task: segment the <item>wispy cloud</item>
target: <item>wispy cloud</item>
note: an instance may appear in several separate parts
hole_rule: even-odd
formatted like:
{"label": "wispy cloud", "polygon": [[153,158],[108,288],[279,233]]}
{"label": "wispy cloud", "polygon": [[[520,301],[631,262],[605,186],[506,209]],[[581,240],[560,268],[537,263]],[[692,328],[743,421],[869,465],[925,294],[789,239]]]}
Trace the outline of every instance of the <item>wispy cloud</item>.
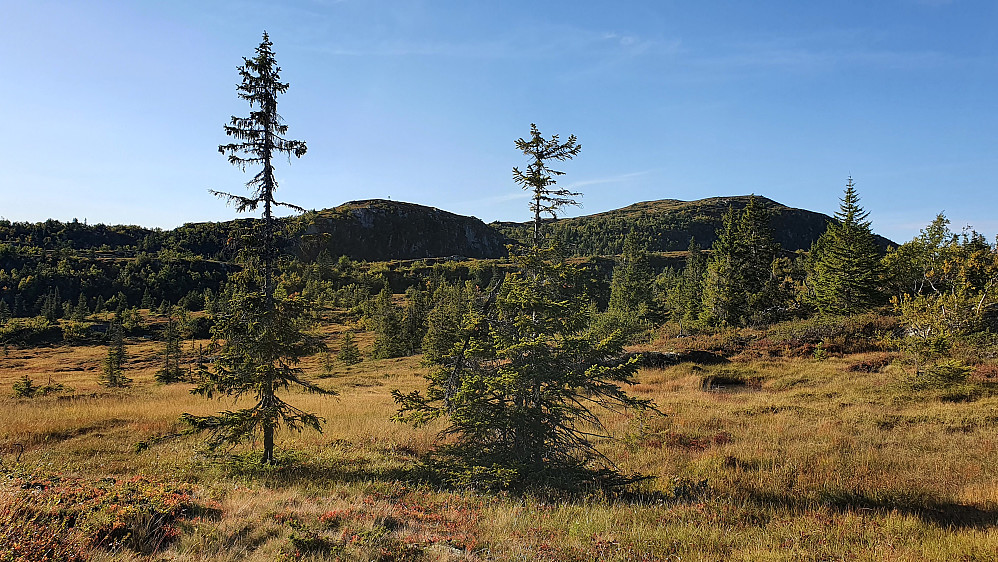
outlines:
{"label": "wispy cloud", "polygon": [[[617,175],[580,181],[565,185],[566,189],[575,189],[587,186],[602,184],[622,183],[634,178],[649,174],[653,170],[647,170],[620,174]],[[522,189],[521,191],[509,192],[494,196],[478,199],[463,201],[456,204],[458,206],[465,206],[497,204],[526,199],[530,198],[530,192]]]}
{"label": "wispy cloud", "polygon": [[467,206],[480,205],[497,204],[529,198],[529,193],[525,191],[519,191],[517,192],[510,192],[494,196],[483,198],[463,201],[455,203],[456,206]]}
{"label": "wispy cloud", "polygon": [[591,30],[570,26],[554,25],[550,26],[518,28],[492,38],[464,41],[438,41],[420,38],[378,37],[359,37],[351,39],[339,39],[338,43],[312,44],[308,47],[335,56],[430,56],[481,59],[532,59],[579,55],[581,53],[600,54],[613,56],[665,55],[677,53],[681,48],[680,40],[642,37],[634,34]]}
{"label": "wispy cloud", "polygon": [[567,189],[574,189],[592,185],[619,183],[625,182],[631,179],[649,174],[652,170],[646,170],[644,171],[640,171],[621,174],[607,177],[590,179],[572,183],[566,186]]}
{"label": "wispy cloud", "polygon": [[801,48],[771,49],[745,48],[733,53],[694,58],[689,61],[694,64],[711,67],[736,68],[749,68],[774,67],[804,69],[815,69],[832,66],[847,65],[859,65],[898,69],[904,69],[949,66],[958,62],[952,57],[935,51],[898,51],[867,49],[838,50],[834,49],[824,50]]}

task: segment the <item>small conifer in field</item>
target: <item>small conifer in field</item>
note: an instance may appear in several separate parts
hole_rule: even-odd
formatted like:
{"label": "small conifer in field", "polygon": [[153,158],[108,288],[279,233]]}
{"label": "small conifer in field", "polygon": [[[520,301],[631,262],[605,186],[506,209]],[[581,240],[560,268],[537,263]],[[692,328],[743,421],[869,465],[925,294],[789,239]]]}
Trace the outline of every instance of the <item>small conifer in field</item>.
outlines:
{"label": "small conifer in field", "polygon": [[32,379],[31,379],[26,372],[12,387],[15,397],[33,398],[40,388],[34,384]]}
{"label": "small conifer in field", "polygon": [[[454,440],[437,451],[443,476],[455,484],[483,488],[521,489],[538,487],[571,490],[618,487],[634,480],[619,473],[594,445],[592,440],[608,434],[597,413],[605,409],[652,408],[650,401],[628,395],[620,386],[630,383],[638,367],[636,357],[623,358],[620,330],[604,338],[593,338],[589,326],[591,304],[581,268],[567,263],[555,248],[541,248],[540,212],[553,213],[563,205],[574,203],[572,192],[554,188],[556,172],[547,168],[546,160],[567,160],[580,151],[574,136],[562,145],[556,135],[546,140],[532,124],[530,140],[518,139],[515,146],[534,159],[525,173],[514,168],[514,181],[533,192],[530,208],[535,217],[533,247],[512,257],[516,270],[499,279],[480,299],[475,299],[459,317],[450,310],[438,317],[431,315],[431,360],[437,367],[429,376],[427,393],[392,391],[399,408],[394,419],[419,425],[442,417],[448,421],[443,433]],[[457,319],[458,334],[432,327],[448,317]]]}
{"label": "small conifer in field", "polygon": [[123,329],[119,315],[109,324],[107,336],[109,341],[107,352],[98,381],[101,385],[113,388],[127,387],[131,384],[132,380],[124,374],[123,368],[126,357],[126,353],[123,336]]}
{"label": "small conifer in field", "polygon": [[163,365],[155,375],[156,380],[161,383],[168,384],[181,381],[183,376],[183,371],[181,370],[180,363],[182,357],[180,324],[173,308],[168,313],[167,324],[163,333],[164,340]]}
{"label": "small conifer in field", "polygon": [[356,364],[362,361],[362,357],[359,349],[354,339],[353,333],[348,331],[344,335],[341,341],[340,347],[336,355],[337,359],[346,365],[351,365]]}

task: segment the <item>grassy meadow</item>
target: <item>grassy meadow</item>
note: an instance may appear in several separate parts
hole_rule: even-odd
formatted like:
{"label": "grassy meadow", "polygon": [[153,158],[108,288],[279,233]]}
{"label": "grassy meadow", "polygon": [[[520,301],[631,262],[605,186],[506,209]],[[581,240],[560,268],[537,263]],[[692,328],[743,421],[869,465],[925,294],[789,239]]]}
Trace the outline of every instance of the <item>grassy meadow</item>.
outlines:
{"label": "grassy meadow", "polygon": [[[155,384],[163,344],[151,339],[128,339],[126,373],[135,380],[129,389],[111,390],[96,385],[106,348],[100,345],[10,346],[0,359],[0,551],[1,560],[293,560],[998,560],[998,398],[984,364],[967,387],[953,391],[914,391],[904,384],[906,369],[885,352],[806,354],[741,353],[722,365],[683,364],[641,370],[632,393],[654,399],[662,415],[605,415],[615,438],[600,445],[623,472],[653,476],[622,497],[521,496],[446,489],[434,484],[419,462],[434,445],[441,425],[417,429],[392,422],[392,388],[407,391],[425,387],[419,356],[324,367],[318,355],[305,366],[339,397],[291,394],[289,402],[326,418],[325,432],[281,433],[278,439],[281,461],[276,467],[260,467],[249,445],[217,456],[205,450],[199,437],[181,434],[180,413],[204,414],[234,407],[231,399],[209,400],[189,394],[191,384]],[[71,387],[57,394],[28,399],[12,397],[11,386],[26,373],[39,385],[50,381]],[[635,351],[697,348],[706,342],[660,334]],[[335,351],[346,325],[324,326],[330,348]],[[370,333],[356,336],[361,351],[371,347]]]}

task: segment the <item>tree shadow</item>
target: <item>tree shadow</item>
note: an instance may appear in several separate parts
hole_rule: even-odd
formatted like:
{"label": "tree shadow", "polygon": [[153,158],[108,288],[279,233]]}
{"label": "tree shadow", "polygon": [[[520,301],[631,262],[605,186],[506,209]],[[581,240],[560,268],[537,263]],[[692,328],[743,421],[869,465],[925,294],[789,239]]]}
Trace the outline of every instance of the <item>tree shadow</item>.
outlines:
{"label": "tree shadow", "polygon": [[275,465],[261,465],[258,453],[231,456],[226,459],[226,471],[230,476],[250,478],[271,488],[284,489],[305,486],[331,486],[337,484],[367,482],[403,482],[415,484],[434,483],[433,475],[418,457],[397,457],[378,462],[362,457],[346,456],[333,458],[312,457],[292,452],[278,453]]}
{"label": "tree shadow", "polygon": [[800,514],[823,506],[839,513],[862,512],[870,512],[882,515],[893,513],[915,516],[925,522],[949,529],[981,529],[998,525],[998,510],[986,510],[975,506],[940,500],[927,493],[919,491],[895,491],[887,490],[874,494],[843,490],[824,490],[815,498],[792,497],[788,495],[776,494],[755,491],[749,494],[748,500],[758,505],[785,508]]}

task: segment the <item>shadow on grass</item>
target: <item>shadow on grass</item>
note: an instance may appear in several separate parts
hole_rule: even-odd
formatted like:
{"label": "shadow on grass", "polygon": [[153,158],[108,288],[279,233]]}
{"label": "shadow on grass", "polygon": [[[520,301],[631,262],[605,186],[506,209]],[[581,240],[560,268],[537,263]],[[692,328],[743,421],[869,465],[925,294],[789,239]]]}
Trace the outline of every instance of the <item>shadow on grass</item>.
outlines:
{"label": "shadow on grass", "polygon": [[225,460],[225,470],[231,476],[249,478],[273,488],[288,488],[306,486],[325,486],[344,483],[381,482],[435,483],[432,474],[418,458],[401,457],[373,460],[369,458],[356,456],[331,457],[315,457],[293,452],[277,453],[275,465],[261,465],[258,452],[230,455]]}
{"label": "shadow on grass", "polygon": [[230,477],[250,479],[271,488],[280,489],[304,487],[331,488],[341,484],[360,483],[395,486],[429,486],[435,489],[458,492],[465,491],[506,496],[528,496],[548,501],[577,501],[598,499],[606,501],[645,505],[691,501],[706,495],[707,481],[695,482],[684,479],[675,479],[669,492],[642,490],[638,485],[652,478],[640,475],[624,475],[610,469],[581,471],[577,474],[552,473],[531,474],[529,479],[521,478],[502,483],[490,473],[495,467],[479,472],[475,468],[450,462],[433,453],[420,454],[412,451],[401,453],[387,453],[383,456],[350,455],[317,457],[295,452],[278,453],[275,465],[261,465],[259,452],[249,452],[222,457],[225,473]]}
{"label": "shadow on grass", "polygon": [[756,492],[749,493],[748,500],[759,505],[784,508],[799,512],[805,512],[820,507],[826,507],[840,513],[855,512],[873,512],[879,514],[894,513],[915,516],[926,522],[945,528],[954,529],[977,529],[998,526],[998,510],[986,510],[974,506],[939,500],[926,492],[886,490],[874,494],[844,490],[824,490],[811,498]]}

